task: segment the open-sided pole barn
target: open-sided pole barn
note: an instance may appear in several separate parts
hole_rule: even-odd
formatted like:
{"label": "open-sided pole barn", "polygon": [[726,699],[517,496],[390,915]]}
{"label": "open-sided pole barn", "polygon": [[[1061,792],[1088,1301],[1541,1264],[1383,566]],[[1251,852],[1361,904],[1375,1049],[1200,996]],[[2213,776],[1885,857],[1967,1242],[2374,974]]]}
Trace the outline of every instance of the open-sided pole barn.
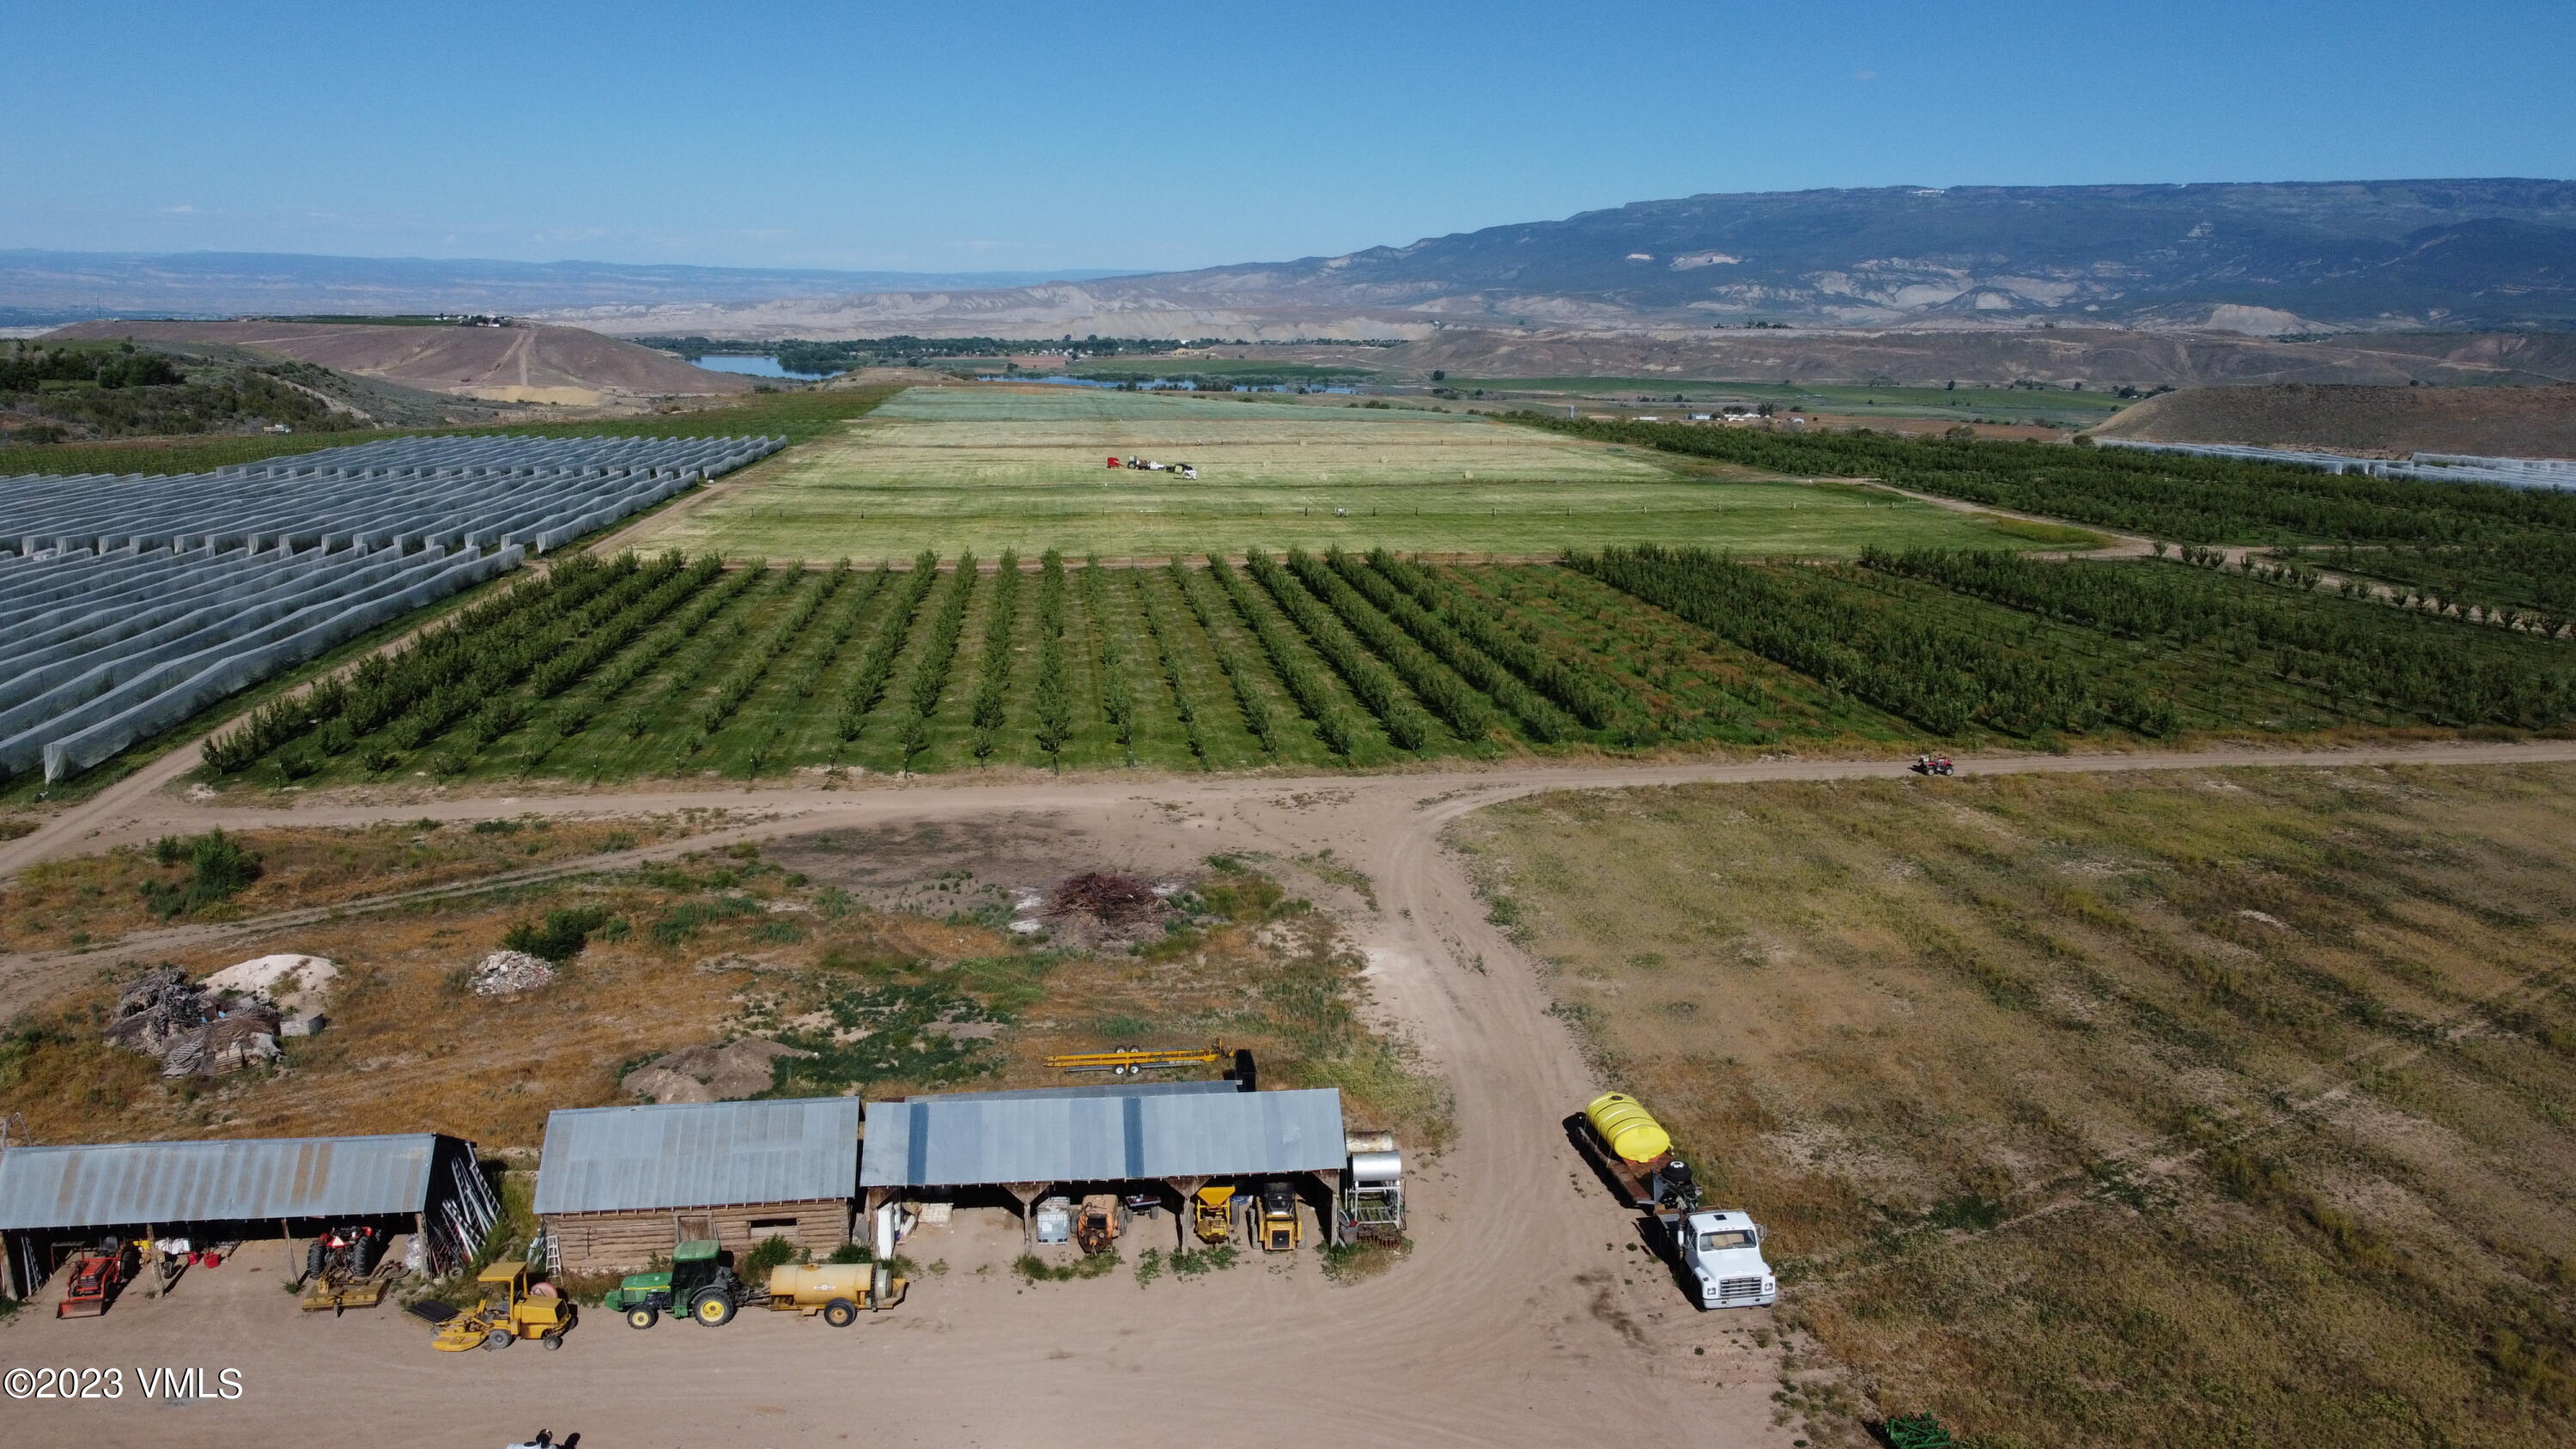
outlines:
{"label": "open-sided pole barn", "polygon": [[1031,1204],[1053,1187],[1153,1184],[1168,1189],[1185,1219],[1187,1197],[1213,1180],[1308,1179],[1322,1192],[1318,1218],[1338,1240],[1338,1217],[1332,1210],[1347,1154],[1340,1096],[1334,1089],[1245,1092],[1232,1083],[1175,1083],[1041,1091],[931,1096],[870,1104],[860,1179],[870,1213],[887,1201],[964,1188],[1000,1188],[1020,1203],[1025,1226]]}
{"label": "open-sided pole barn", "polygon": [[23,1297],[50,1275],[65,1253],[111,1235],[251,1239],[275,1234],[293,1242],[298,1228],[381,1219],[386,1227],[426,1234],[432,1256],[458,1259],[473,1246],[461,1242],[446,1204],[462,1190],[457,1175],[475,1171],[472,1145],[437,1133],[381,1136],[11,1147],[0,1153],[0,1291]]}

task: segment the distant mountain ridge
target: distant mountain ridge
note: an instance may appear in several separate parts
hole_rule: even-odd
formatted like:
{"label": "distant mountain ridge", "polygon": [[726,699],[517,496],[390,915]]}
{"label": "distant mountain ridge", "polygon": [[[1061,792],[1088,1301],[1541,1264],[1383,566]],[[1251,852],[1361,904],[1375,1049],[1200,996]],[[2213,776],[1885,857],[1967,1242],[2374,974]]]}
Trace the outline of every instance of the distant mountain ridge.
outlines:
{"label": "distant mountain ridge", "polygon": [[1876,326],[2071,314],[2096,321],[2199,326],[2236,320],[2219,309],[2259,309],[2331,325],[2474,328],[2576,322],[2576,182],[2494,179],[2318,183],[1914,188],[1725,194],[1656,201],[1260,268],[1190,274],[1289,291],[1324,289],[1410,305],[1469,303],[1500,319],[1525,299],[1576,302],[1624,314]]}
{"label": "distant mountain ridge", "polygon": [[636,265],[575,261],[535,263],[479,259],[363,258],[280,253],[155,253],[0,250],[0,325],[40,325],[100,316],[235,315],[248,313],[363,314],[446,311],[524,314],[571,307],[681,303],[735,303],[859,292],[958,288],[987,289],[1128,275],[1103,269],[950,273]]}
{"label": "distant mountain ridge", "polygon": [[2576,182],[2509,178],[2162,185],[1906,187],[1696,195],[1483,229],[1332,256],[1154,274],[925,274],[211,254],[162,255],[0,252],[0,326],[12,309],[85,308],[60,314],[503,311],[624,334],[837,338],[894,335],[1423,338],[1452,329],[1699,332],[1756,321],[1802,328],[1938,330],[2059,325],[2280,336],[2325,331],[2576,330]]}
{"label": "distant mountain ridge", "polygon": [[2576,183],[2552,180],[2470,179],[2367,182],[1871,189],[1700,195],[1488,228],[1340,255],[997,291],[912,290],[799,301],[558,313],[608,331],[807,337],[950,332],[1029,337],[1059,335],[1424,337],[1445,329],[1699,329],[1752,322],[1831,328],[2023,327],[2045,319],[2081,325],[2282,335],[2314,331],[2576,328]]}

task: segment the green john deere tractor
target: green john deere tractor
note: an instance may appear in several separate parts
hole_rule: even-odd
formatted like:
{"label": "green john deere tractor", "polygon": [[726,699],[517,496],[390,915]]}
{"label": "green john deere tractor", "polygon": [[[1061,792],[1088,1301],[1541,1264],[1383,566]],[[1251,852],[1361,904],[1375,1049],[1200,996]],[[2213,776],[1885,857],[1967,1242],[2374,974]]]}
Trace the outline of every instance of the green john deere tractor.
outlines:
{"label": "green john deere tractor", "polygon": [[684,1314],[704,1326],[720,1326],[730,1321],[747,1294],[715,1240],[681,1242],[673,1251],[668,1269],[629,1275],[603,1297],[603,1304],[609,1311],[622,1313],[632,1328],[652,1328],[663,1313]]}

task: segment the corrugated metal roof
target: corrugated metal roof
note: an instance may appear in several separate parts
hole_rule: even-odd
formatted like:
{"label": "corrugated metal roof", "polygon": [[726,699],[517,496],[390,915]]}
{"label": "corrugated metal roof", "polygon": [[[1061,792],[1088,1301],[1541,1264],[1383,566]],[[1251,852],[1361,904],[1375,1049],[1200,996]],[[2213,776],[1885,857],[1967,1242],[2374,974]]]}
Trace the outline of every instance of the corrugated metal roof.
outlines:
{"label": "corrugated metal roof", "polygon": [[549,1115],[534,1206],[539,1214],[701,1207],[853,1197],[863,1104],[853,1097],[560,1110]]}
{"label": "corrugated metal roof", "polygon": [[1102,1096],[995,1094],[967,1095],[871,1106],[860,1180],[863,1186],[956,1186],[1024,1182],[1088,1182],[1329,1170],[1344,1166],[1345,1142],[1339,1091],[1321,1090]]}
{"label": "corrugated metal roof", "polygon": [[0,1153],[0,1230],[414,1213],[426,1208],[441,1138],[434,1133],[359,1137],[159,1142],[96,1145],[15,1147]]}
{"label": "corrugated metal roof", "polygon": [[1215,1080],[1091,1085],[984,1093],[945,1093],[912,1095],[903,1099],[906,1103],[942,1101],[969,1097],[985,1101],[1044,1098],[1069,1098],[1240,1093],[1245,1089],[1235,1081]]}

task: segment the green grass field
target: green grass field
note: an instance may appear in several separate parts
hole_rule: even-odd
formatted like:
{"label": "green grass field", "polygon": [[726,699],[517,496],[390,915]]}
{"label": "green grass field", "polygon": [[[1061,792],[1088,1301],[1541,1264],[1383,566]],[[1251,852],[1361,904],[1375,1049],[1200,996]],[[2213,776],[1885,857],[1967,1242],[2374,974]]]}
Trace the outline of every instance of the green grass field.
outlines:
{"label": "green grass field", "polygon": [[[1343,547],[1525,555],[1618,542],[1660,540],[1767,553],[1850,554],[1869,544],[2009,547],[2033,544],[1958,513],[1841,487],[1784,480],[1713,480],[1648,450],[1588,444],[1456,413],[1063,389],[980,387],[915,388],[830,435],[759,465],[703,507],[675,512],[646,542],[737,557],[898,559],[922,548],[994,555],[1006,548],[1126,557],[1263,547]],[[1199,480],[1105,467],[1108,456],[1138,456],[1197,465]]]}

